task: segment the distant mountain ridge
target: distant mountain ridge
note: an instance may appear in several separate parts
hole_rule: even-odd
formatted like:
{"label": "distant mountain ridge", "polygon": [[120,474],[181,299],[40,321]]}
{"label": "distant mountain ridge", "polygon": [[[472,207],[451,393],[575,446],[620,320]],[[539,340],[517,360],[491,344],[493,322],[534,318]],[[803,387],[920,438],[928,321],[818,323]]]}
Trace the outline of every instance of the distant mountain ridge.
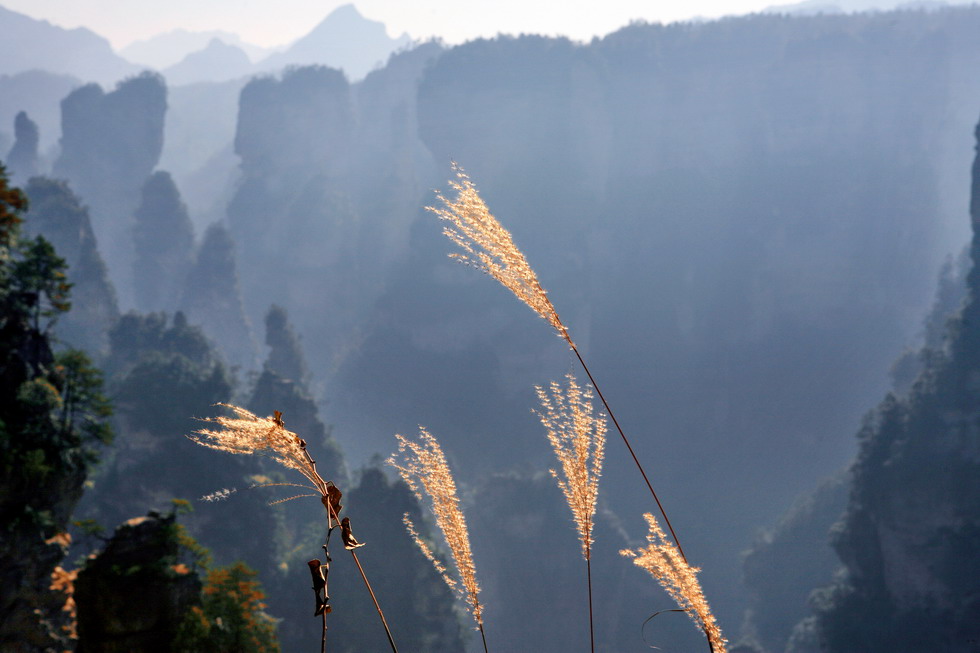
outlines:
{"label": "distant mountain ridge", "polygon": [[126,76],[139,72],[141,68],[116,55],[107,40],[86,28],[64,29],[43,20],[38,20],[0,6],[0,33],[3,37],[0,41],[0,74],[12,75],[30,70],[43,70],[53,73],[73,76],[86,81],[95,81],[105,85],[111,84]]}
{"label": "distant mountain ridge", "polygon": [[184,29],[176,29],[134,42],[120,49],[118,53],[129,61],[162,70],[177,65],[189,55],[207,49],[215,39],[222,43],[242,50],[250,61],[257,61],[271,54],[277,48],[265,48],[246,42],[237,34],[222,30],[192,31]]}
{"label": "distant mountain ridge", "polygon": [[[241,41],[236,35],[216,32],[206,46],[188,53],[177,63],[164,68],[162,72],[172,86],[201,82],[222,82],[260,73],[276,73],[290,66],[323,65],[343,71],[349,80],[354,81],[361,79],[374,69],[382,67],[392,53],[411,44],[412,40],[406,33],[395,39],[388,36],[384,23],[364,18],[352,3],[337,8],[307,34],[280,51],[272,54],[254,64],[250,62]],[[193,34],[197,39],[207,33],[202,32]],[[178,32],[170,32],[171,36],[176,37]],[[188,37],[193,33],[183,32]]]}
{"label": "distant mountain ridge", "polygon": [[201,82],[219,82],[246,76],[253,72],[253,66],[244,50],[234,45],[230,45],[218,38],[213,38],[204,49],[189,54],[178,63],[162,71],[169,85],[180,85]]}
{"label": "distant mountain ridge", "polygon": [[365,18],[351,3],[337,8],[307,34],[279,52],[246,43],[238,35],[224,31],[195,32],[179,29],[129,44],[117,54],[105,38],[86,28],[67,29],[0,7],[0,75],[14,75],[28,71],[41,70],[60,75],[69,75],[83,81],[93,81],[107,87],[148,67],[163,72],[171,85],[208,81],[221,82],[251,74],[276,72],[288,66],[299,65],[324,65],[343,70],[350,80],[359,80],[375,68],[383,66],[390,54],[411,44],[413,40],[406,34],[390,38],[383,23]]}
{"label": "distant mountain ridge", "polygon": [[272,72],[291,65],[302,65],[319,64],[342,69],[351,80],[361,79],[377,66],[382,66],[390,54],[410,44],[412,40],[406,33],[394,39],[389,37],[383,23],[365,18],[352,3],[335,9],[307,35],[294,42],[284,51],[272,55],[258,63],[257,68],[264,72]]}

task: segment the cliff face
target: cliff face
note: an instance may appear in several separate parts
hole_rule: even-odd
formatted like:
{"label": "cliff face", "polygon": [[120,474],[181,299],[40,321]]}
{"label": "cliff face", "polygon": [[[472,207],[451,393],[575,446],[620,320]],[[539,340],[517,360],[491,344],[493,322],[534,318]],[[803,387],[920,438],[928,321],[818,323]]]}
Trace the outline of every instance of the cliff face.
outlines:
{"label": "cliff face", "polygon": [[26,112],[21,111],[16,115],[14,124],[15,142],[7,157],[7,161],[11,168],[11,178],[18,183],[22,183],[37,174],[39,166],[39,156],[38,152],[39,140],[39,132],[37,124],[29,118]]}
{"label": "cliff face", "polygon": [[974,267],[967,279],[968,295],[962,312],[952,324],[945,350],[934,355],[905,398],[887,397],[859,433],[860,451],[854,466],[849,503],[833,542],[846,572],[837,583],[815,595],[816,620],[799,628],[800,651],[814,645],[829,651],[974,651],[980,638],[980,559],[975,555],[980,541],[980,268],[980,148],[973,169],[971,214],[974,233],[971,250]]}
{"label": "cliff face", "polygon": [[163,79],[158,75],[145,73],[122,82],[108,94],[98,85],[90,84],[75,90],[61,102],[61,155],[54,165],[54,175],[69,180],[83,202],[89,207],[96,236],[101,244],[110,274],[125,305],[131,304],[134,250],[132,234],[134,225],[133,214],[139,203],[141,188],[161,156],[167,92]]}

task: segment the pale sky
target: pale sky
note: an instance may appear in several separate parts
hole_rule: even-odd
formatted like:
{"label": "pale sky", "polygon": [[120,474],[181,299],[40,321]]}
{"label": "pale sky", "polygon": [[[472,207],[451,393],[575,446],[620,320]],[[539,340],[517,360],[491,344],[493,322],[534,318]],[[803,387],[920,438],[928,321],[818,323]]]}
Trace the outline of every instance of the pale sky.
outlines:
{"label": "pale sky", "polygon": [[[782,0],[545,0],[356,0],[355,5],[365,17],[385,23],[391,36],[395,37],[404,32],[417,39],[439,36],[449,43],[456,43],[482,36],[491,37],[499,33],[535,33],[568,36],[577,40],[586,40],[609,33],[636,19],[658,22],[670,22],[698,17],[710,18],[757,11],[774,4],[782,4]],[[198,31],[219,29],[236,33],[247,42],[266,47],[286,44],[306,34],[331,11],[350,0],[0,0],[0,6],[67,28],[84,26],[109,39],[115,48],[176,28]]]}

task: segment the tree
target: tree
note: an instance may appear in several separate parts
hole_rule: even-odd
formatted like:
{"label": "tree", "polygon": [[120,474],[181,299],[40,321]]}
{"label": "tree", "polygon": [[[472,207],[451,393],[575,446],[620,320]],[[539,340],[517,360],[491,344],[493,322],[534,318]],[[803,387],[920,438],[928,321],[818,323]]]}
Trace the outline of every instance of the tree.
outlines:
{"label": "tree", "polygon": [[237,562],[228,566],[209,570],[202,594],[202,605],[193,607],[182,625],[174,650],[204,653],[279,653],[274,620],[265,613],[264,592],[256,579],[257,573],[242,562]]}
{"label": "tree", "polygon": [[26,196],[8,185],[5,169],[0,164],[0,398],[0,521],[0,578],[17,580],[0,584],[0,650],[67,648],[63,626],[68,614],[62,611],[67,597],[59,590],[52,590],[52,576],[66,552],[68,520],[80,494],[99,445],[112,437],[106,421],[110,407],[101,393],[100,375],[81,351],[68,351],[55,355],[52,348],[51,327],[70,307],[70,286],[65,275],[66,264],[44,238],[21,238],[22,215],[28,208]]}

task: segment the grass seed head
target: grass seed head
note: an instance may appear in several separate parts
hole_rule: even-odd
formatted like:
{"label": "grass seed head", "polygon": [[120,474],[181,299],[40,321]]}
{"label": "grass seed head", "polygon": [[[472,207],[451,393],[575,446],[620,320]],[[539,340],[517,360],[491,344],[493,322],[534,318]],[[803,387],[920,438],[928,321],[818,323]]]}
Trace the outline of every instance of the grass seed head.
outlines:
{"label": "grass seed head", "polygon": [[673,543],[669,541],[653,514],[647,513],[643,515],[648,524],[647,546],[636,550],[626,549],[619,552],[623,555],[633,559],[634,564],[648,571],[674,600],[679,607],[684,610],[707,636],[714,653],[725,653],[727,642],[724,638],[701,588],[697,575],[700,569],[690,566]]}
{"label": "grass seed head", "polygon": [[410,534],[423,552],[450,587],[465,598],[469,610],[479,627],[483,625],[482,613],[483,607],[479,600],[479,587],[465,518],[461,509],[456,485],[441,447],[436,439],[420,426],[418,441],[412,441],[400,435],[395,436],[398,441],[398,451],[385,461],[394,468],[420,501],[424,501],[423,495],[427,498],[435,518],[449,548],[458,577],[458,581],[450,576],[419,535],[411,521],[406,518],[406,525]]}
{"label": "grass seed head", "polygon": [[426,208],[446,222],[442,232],[462,250],[451,254],[450,257],[481,270],[498,281],[551,325],[562,338],[572,345],[568,331],[560,319],[555,309],[522,252],[515,244],[511,235],[491,213],[472,182],[459,165],[453,162],[452,166],[457,180],[449,180],[449,185],[456,193],[455,199],[449,199],[440,193],[436,195],[441,205],[437,207],[430,206]]}
{"label": "grass seed head", "polygon": [[566,389],[556,382],[552,382],[549,388],[535,387],[542,410],[535,411],[547,433],[547,437],[560,463],[560,470],[550,470],[567,500],[579,533],[584,558],[590,559],[599,483],[604,457],[605,436],[607,431],[605,415],[593,412],[591,387],[580,387],[574,376],[568,373]]}

